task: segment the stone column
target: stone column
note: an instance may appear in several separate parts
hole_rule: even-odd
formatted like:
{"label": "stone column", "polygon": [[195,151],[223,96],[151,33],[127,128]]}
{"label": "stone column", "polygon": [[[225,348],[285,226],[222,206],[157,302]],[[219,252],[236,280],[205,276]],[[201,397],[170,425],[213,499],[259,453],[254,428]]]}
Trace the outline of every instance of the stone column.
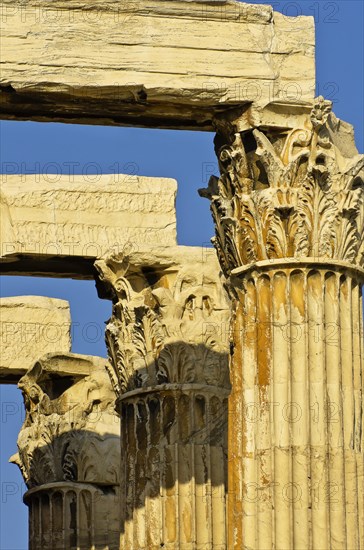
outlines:
{"label": "stone column", "polygon": [[77,483],[73,481],[65,481],[54,483],[47,483],[29,490],[24,496],[24,502],[29,506],[29,550],[119,550],[118,507],[118,495],[114,488],[91,483]]}
{"label": "stone column", "polygon": [[310,117],[297,117],[297,125],[239,131],[239,121],[218,124],[216,147],[222,177],[211,179],[209,189],[202,194],[209,196],[216,225],[215,246],[233,298],[231,374],[232,392],[229,401],[229,464],[228,549],[364,549],[363,470],[364,459],[363,422],[363,302],[364,264],[363,158],[355,149],[351,127],[335,118],[329,102],[318,97],[313,106]]}
{"label": "stone column", "polygon": [[28,488],[23,500],[29,507],[29,550],[119,550],[120,526],[119,476],[120,460],[119,432],[121,423],[114,410],[114,395],[105,366],[106,361],[100,358],[67,354],[58,355],[48,354],[38,361],[19,381],[19,386],[23,393],[26,411],[26,418],[18,438],[18,453],[10,460],[19,466]]}
{"label": "stone column", "polygon": [[202,250],[196,249],[196,262],[192,258],[183,265],[173,266],[142,276],[131,272],[125,258],[115,257],[97,263],[101,278],[114,299],[113,314],[106,328],[106,339],[113,369],[111,374],[118,397],[116,409],[120,412],[122,429],[121,434],[122,469],[121,478],[122,528],[121,547],[126,550],[156,549],[162,547],[170,549],[226,549],[227,435],[227,399],[230,389],[227,359],[227,333],[229,310],[216,259],[202,262]]}

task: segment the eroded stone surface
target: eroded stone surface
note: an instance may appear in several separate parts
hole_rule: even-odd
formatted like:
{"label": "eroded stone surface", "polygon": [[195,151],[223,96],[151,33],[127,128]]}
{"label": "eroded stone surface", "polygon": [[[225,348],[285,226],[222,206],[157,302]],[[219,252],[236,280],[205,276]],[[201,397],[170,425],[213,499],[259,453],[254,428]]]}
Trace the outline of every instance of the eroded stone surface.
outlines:
{"label": "eroded stone surface", "polygon": [[107,360],[102,358],[72,354],[64,354],[63,361],[70,360],[73,364],[72,370],[66,367],[62,369],[62,359],[57,355],[49,354],[36,362],[20,380],[18,386],[23,393],[26,411],[26,418],[18,438],[19,456],[13,459],[21,469],[25,480],[29,488],[53,482],[69,481],[116,485],[118,480],[120,423],[113,406],[115,396],[105,367]]}
{"label": "eroded stone surface", "polygon": [[226,441],[227,419],[227,398],[230,388],[228,365],[228,344],[229,304],[214,250],[188,247],[177,247],[173,265],[163,267],[156,262],[154,271],[136,272],[130,258],[118,255],[96,262],[103,294],[113,299],[113,313],[106,329],[106,338],[111,368],[110,374],[118,398],[117,407],[121,415],[122,431],[121,437],[126,459],[122,464],[121,491],[122,547],[129,550],[171,547],[220,549],[226,547],[225,501],[227,490],[227,454]]}
{"label": "eroded stone surface", "polygon": [[0,329],[1,347],[0,378],[1,382],[17,382],[41,355],[50,352],[66,353],[70,351],[71,344],[70,335],[71,322],[69,305],[67,301],[37,296],[20,296],[20,297],[0,298]]}
{"label": "eroded stone surface", "polygon": [[29,550],[56,550],[65,548],[72,550],[84,549],[120,550],[119,542],[120,532],[117,512],[119,499],[117,488],[86,483],[64,482],[57,482],[40,486],[25,492],[24,501],[29,508],[29,520],[30,524],[29,541]]}
{"label": "eroded stone surface", "polygon": [[57,274],[65,276],[92,277],[92,265],[94,260],[112,250],[117,253],[131,248],[136,252],[140,244],[146,247],[157,244],[163,247],[176,245],[176,227],[175,206],[176,182],[170,179],[142,177],[117,174],[93,177],[74,176],[18,175],[14,176],[2,175],[1,215],[1,256],[2,270],[7,273],[24,272],[30,274]]}
{"label": "eroded stone surface", "polygon": [[34,0],[26,3],[3,0],[2,5],[2,32],[1,109],[2,117],[7,118],[112,124],[118,124],[211,130],[214,115],[222,110],[252,102],[262,106],[275,101],[303,102],[312,99],[315,87],[314,48],[314,23],[311,17],[287,17],[273,11],[270,6],[241,3],[234,0],[224,0],[220,2],[137,0],[129,2],[95,2],[91,5],[78,0],[49,2]]}
{"label": "eroded stone surface", "polygon": [[226,276],[244,266],[258,261],[287,258],[343,261],[360,266],[364,266],[364,242],[362,229],[364,222],[364,155],[359,155],[355,146],[352,127],[336,118],[331,111],[331,102],[319,97],[313,104],[310,115],[298,119],[292,128],[240,131],[240,121],[227,123],[221,122],[215,142],[221,174],[221,178],[211,177],[208,190],[202,190],[201,194],[210,198],[217,231],[215,243],[221,265]]}
{"label": "eroded stone surface", "polygon": [[210,198],[216,226],[215,246],[233,299],[231,376],[232,390],[229,400],[229,460],[228,549],[307,548],[353,548],[360,550],[364,547],[363,468],[364,463],[362,382],[363,378],[364,184],[364,158],[355,148],[352,127],[337,119],[331,112],[331,104],[320,97],[314,103],[310,114],[286,119],[292,127],[246,128],[241,118],[220,121],[215,142],[221,176],[211,178],[209,189],[201,192]]}
{"label": "eroded stone surface", "polygon": [[130,258],[123,256],[113,256],[95,262],[104,290],[103,294],[113,298],[113,315],[107,327],[106,338],[114,372],[113,379],[119,395],[139,387],[150,387],[165,383],[185,384],[191,382],[229,388],[229,382],[226,361],[229,315],[229,305],[218,263],[213,250],[194,247],[182,247],[184,253],[182,258],[175,254],[175,264],[165,268],[156,268],[149,278],[147,273],[133,274],[130,270]]}
{"label": "eroded stone surface", "polygon": [[26,414],[24,423],[18,437],[18,453],[10,459],[20,467],[29,491],[25,494],[25,501],[30,509],[30,550],[64,548],[83,548],[88,549],[100,547],[115,550],[119,548],[120,521],[119,502],[120,460],[120,420],[115,412],[114,405],[115,396],[105,366],[107,360],[102,358],[72,354],[55,355],[49,354],[37,361],[19,381],[19,387],[23,394]]}
{"label": "eroded stone surface", "polygon": [[362,379],[363,375],[363,297],[361,288],[364,281],[364,273],[333,264],[320,262],[309,264],[272,261],[251,267],[234,287],[237,297],[234,307],[233,354],[231,364],[232,390],[229,406],[229,418],[234,419],[229,426],[229,486],[234,488],[229,492],[229,547],[238,550],[242,548],[307,548],[311,549],[352,548],[361,550],[364,541],[363,518],[363,475],[364,455],[362,431],[363,413]]}

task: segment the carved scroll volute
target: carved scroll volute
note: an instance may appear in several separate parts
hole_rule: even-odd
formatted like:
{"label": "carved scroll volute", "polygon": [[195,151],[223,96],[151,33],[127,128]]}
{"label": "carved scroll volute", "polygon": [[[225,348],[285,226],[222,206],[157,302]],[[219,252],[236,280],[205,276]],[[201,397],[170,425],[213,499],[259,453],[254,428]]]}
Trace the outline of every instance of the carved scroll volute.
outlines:
{"label": "carved scroll volute", "polygon": [[110,362],[113,368],[110,373],[116,393],[119,397],[127,391],[142,387],[151,387],[161,384],[182,384],[195,383],[229,387],[229,381],[227,363],[227,345],[229,310],[226,294],[216,264],[210,266],[206,264],[196,265],[187,263],[183,267],[176,266],[159,274],[159,280],[152,286],[139,274],[138,290],[134,290],[127,279],[128,275],[125,270],[127,263],[125,258],[114,256],[95,263],[103,284],[110,287],[109,296],[113,296],[113,312],[106,329],[106,340]]}
{"label": "carved scroll volute", "polygon": [[350,126],[338,120],[331,112],[331,103],[320,97],[315,100],[311,113],[304,126],[283,131],[254,129],[243,133],[227,131],[218,133],[215,142],[221,176],[211,178],[208,189],[201,190],[200,194],[210,199],[216,230],[214,242],[224,274],[228,277],[232,270],[262,260],[273,260],[283,258],[310,258],[320,260],[332,259],[362,266],[364,262],[363,228],[364,224],[364,191],[363,176],[364,156],[358,154],[353,143],[353,132]]}
{"label": "carved scroll volute", "polygon": [[42,365],[52,366],[53,359],[50,353],[40,360],[19,380],[19,387],[23,394],[26,414],[24,423],[18,437],[18,453],[10,460],[19,466],[28,488],[40,486],[49,483],[69,481],[108,484],[117,485],[119,465],[119,425],[114,409],[114,394],[107,374],[100,363],[96,362],[94,371],[88,375],[72,381],[68,378],[63,379],[57,378],[57,355],[54,363],[56,375],[53,380],[49,373]]}

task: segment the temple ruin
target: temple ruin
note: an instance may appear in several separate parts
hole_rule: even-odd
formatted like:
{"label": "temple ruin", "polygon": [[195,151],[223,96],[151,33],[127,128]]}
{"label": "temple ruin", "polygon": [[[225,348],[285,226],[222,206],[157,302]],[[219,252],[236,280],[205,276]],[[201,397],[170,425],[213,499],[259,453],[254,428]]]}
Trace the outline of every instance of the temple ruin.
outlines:
{"label": "temple ruin", "polygon": [[[1,273],[95,280],[99,299],[111,300],[112,313],[105,330],[108,358],[71,353],[69,308],[66,301],[34,296],[3,298],[0,303],[2,340],[5,344],[0,363],[0,383],[18,384],[24,396],[25,420],[18,437],[18,453],[10,458],[20,469],[28,489],[23,500],[29,508],[29,550],[154,550],[158,548],[189,550],[364,550],[364,406],[363,402],[364,158],[355,147],[352,126],[334,117],[331,102],[315,95],[315,45],[313,17],[301,17],[295,22],[266,5],[240,3],[235,0],[96,0],[91,4],[72,0],[1,0],[2,30],[0,117],[4,119],[215,131],[215,149],[220,171],[199,194],[209,201],[216,230],[213,249],[177,245],[175,203],[177,183],[170,179],[123,175],[103,176],[96,184],[65,176],[52,183],[47,177],[6,173],[1,176]],[[30,339],[22,337],[25,324],[32,322],[35,330]]]}

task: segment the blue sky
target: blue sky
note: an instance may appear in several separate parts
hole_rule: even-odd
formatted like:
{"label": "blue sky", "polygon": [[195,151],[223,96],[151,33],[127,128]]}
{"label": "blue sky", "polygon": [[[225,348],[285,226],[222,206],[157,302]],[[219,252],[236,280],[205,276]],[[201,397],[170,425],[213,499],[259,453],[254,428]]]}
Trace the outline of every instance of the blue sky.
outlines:
{"label": "blue sky", "polygon": [[[105,174],[112,172],[117,162],[121,172],[137,171],[139,175],[174,177],[179,183],[177,205],[178,243],[198,246],[208,243],[213,231],[208,202],[197,197],[197,189],[206,183],[206,169],[216,164],[212,143],[213,135],[209,133],[168,131],[14,122],[3,121],[1,125],[1,163],[10,162],[22,163],[27,170],[43,171],[48,162],[54,162],[67,173],[65,162],[79,162],[80,170],[89,163],[97,163]],[[357,149],[363,153],[363,63],[363,4],[360,0],[339,2],[310,0],[297,2],[275,2],[273,7],[287,15],[315,15],[316,25],[317,92],[333,100],[335,115],[355,125]],[[0,389],[1,406],[0,439],[1,458],[0,471],[1,492],[0,531],[0,550],[27,550],[27,509],[22,503],[23,482],[16,467],[7,463],[8,458],[16,451],[16,438],[23,419],[21,395],[17,388],[3,385]],[[9,296],[33,294],[62,298],[70,301],[74,330],[73,351],[95,355],[105,355],[103,336],[85,338],[83,328],[91,321],[102,327],[110,312],[110,302],[98,300],[93,282],[42,279],[21,277],[2,277],[1,283],[1,296]]]}

